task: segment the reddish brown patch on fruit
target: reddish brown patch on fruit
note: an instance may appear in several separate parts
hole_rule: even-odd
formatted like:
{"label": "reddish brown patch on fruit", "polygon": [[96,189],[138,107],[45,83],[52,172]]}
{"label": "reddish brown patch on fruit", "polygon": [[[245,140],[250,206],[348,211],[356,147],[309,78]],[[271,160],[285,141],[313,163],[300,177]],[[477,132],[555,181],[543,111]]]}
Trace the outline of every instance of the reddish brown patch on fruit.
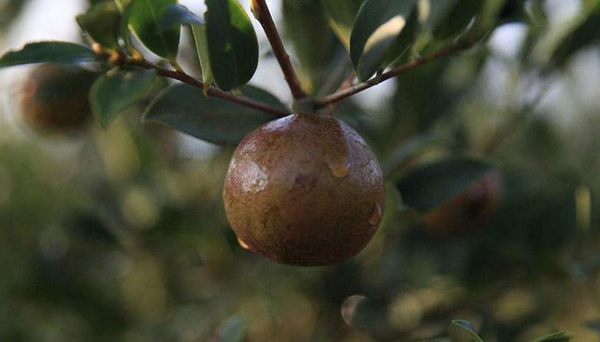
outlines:
{"label": "reddish brown patch on fruit", "polygon": [[38,133],[49,134],[68,134],[80,131],[91,120],[91,111],[88,96],[89,91],[97,75],[80,67],[66,66],[55,64],[45,64],[36,67],[29,73],[22,86],[19,96],[21,115],[24,122]]}
{"label": "reddish brown patch on fruit", "polygon": [[487,222],[497,210],[501,204],[503,193],[502,186],[503,182],[501,174],[497,172],[489,172],[483,176],[464,191],[441,205],[423,215],[422,222],[423,227],[430,233],[435,235],[444,236],[465,233],[469,233],[477,230]]}
{"label": "reddish brown patch on fruit", "polygon": [[251,250],[259,254],[280,262],[299,265],[325,265],[340,262],[350,258],[362,250],[374,235],[380,223],[384,208],[384,184],[381,170],[375,156],[361,137],[348,125],[331,116],[306,115],[290,115],[262,126],[244,138],[237,148],[230,163],[223,194],[227,216],[233,229]]}

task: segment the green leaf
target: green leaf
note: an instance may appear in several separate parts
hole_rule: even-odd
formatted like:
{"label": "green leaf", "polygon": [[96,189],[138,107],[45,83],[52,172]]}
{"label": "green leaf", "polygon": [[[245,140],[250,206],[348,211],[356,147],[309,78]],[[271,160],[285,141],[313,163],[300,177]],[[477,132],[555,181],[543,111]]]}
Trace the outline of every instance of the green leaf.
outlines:
{"label": "green leaf", "polygon": [[97,61],[97,57],[91,49],[85,46],[73,43],[56,41],[47,41],[26,44],[22,49],[10,51],[0,57],[0,67],[40,63],[81,63]]}
{"label": "green leaf", "polygon": [[167,31],[161,30],[160,24],[165,12],[169,6],[177,3],[177,0],[133,0],[131,4],[129,15],[129,24],[137,36],[144,45],[158,56],[174,61],[177,56],[180,38],[180,28],[178,27]]}
{"label": "green leaf", "polygon": [[352,28],[359,10],[364,0],[321,0],[322,5],[328,18],[329,25],[346,48],[349,49],[350,43],[350,39]]}
{"label": "green leaf", "polygon": [[465,341],[480,342],[484,342],[482,338],[478,336],[477,331],[476,333],[475,329],[470,322],[463,320],[454,320],[451,322],[452,326],[460,328],[460,331],[466,332],[468,335],[468,339],[462,338],[462,335],[461,337],[453,338],[453,342]]}
{"label": "green leaf", "polygon": [[[147,109],[144,117],[146,121],[162,123],[200,139],[217,144],[236,144],[247,134],[261,125],[274,119],[273,115],[219,98],[207,97],[198,89],[184,84],[177,84],[164,90]],[[263,90],[249,86],[244,86],[241,90],[242,94],[255,100],[264,102],[278,108],[286,110],[279,100]]]}
{"label": "green leaf", "polygon": [[386,67],[389,62],[389,56],[391,51],[398,49],[397,43],[415,7],[417,0],[396,1],[392,0],[367,0],[360,9],[351,35],[350,46],[351,59],[358,76],[360,80],[365,80],[369,78],[376,72]]}
{"label": "green leaf", "polygon": [[258,63],[258,43],[255,31],[246,12],[236,0],[206,0],[207,11],[205,14],[207,41],[212,71],[217,86],[225,91],[241,87],[249,81],[256,70]]}
{"label": "green leaf", "polygon": [[167,7],[164,13],[159,26],[164,31],[176,28],[182,25],[203,25],[204,21],[192,12],[186,7],[179,4],[172,4]]}
{"label": "green leaf", "polygon": [[129,70],[113,69],[98,79],[91,88],[90,95],[90,102],[93,113],[103,126],[109,125],[112,121],[115,118],[144,96],[150,90],[156,79],[156,75],[154,71],[138,70]]}
{"label": "green leaf", "polygon": [[572,341],[573,337],[573,335],[565,331],[561,331],[561,332],[554,333],[537,339],[533,342],[568,342]]}
{"label": "green leaf", "polygon": [[294,47],[295,54],[300,62],[299,74],[302,80],[306,80],[309,82],[304,82],[305,88],[313,92],[321,85],[323,78],[328,75],[329,62],[330,62],[337,43],[335,37],[331,32],[318,0],[296,0],[294,1],[284,1],[282,11],[285,28],[286,37],[291,41]]}
{"label": "green leaf", "polygon": [[242,316],[236,315],[221,324],[217,333],[216,342],[241,342],[244,340],[245,332],[245,322]]}
{"label": "green leaf", "polygon": [[87,33],[90,38],[102,46],[109,49],[116,50],[119,45],[118,39],[120,32],[120,14],[116,4],[113,2],[104,2],[94,6],[84,14],[76,17],[76,21],[83,31]]}
{"label": "green leaf", "polygon": [[434,37],[438,39],[443,40],[454,38],[464,31],[472,20],[481,12],[486,2],[479,0],[447,0],[441,1],[433,0],[429,0],[431,4],[431,18],[428,24],[432,28]]}
{"label": "green leaf", "polygon": [[202,75],[204,86],[204,90],[207,91],[210,86],[214,81],[214,77],[212,72],[212,68],[210,63],[210,59],[206,34],[206,25],[191,25],[193,35],[196,47],[197,54],[198,56],[202,71]]}
{"label": "green leaf", "polygon": [[399,181],[397,186],[402,196],[404,202],[409,206],[424,212],[434,208],[455,196],[472,184],[493,168],[488,164],[483,162],[470,159],[448,159],[441,161],[426,165],[410,172]]}

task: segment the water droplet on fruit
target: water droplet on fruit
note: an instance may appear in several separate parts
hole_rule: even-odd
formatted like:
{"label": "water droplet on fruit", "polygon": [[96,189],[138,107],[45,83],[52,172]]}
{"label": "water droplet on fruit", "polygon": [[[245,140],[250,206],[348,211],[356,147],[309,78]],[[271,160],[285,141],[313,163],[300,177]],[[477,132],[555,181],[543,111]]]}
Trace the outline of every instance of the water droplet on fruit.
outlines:
{"label": "water droplet on fruit", "polygon": [[248,250],[249,248],[249,247],[241,238],[237,237],[238,244],[239,244],[241,248]]}
{"label": "water droplet on fruit", "polygon": [[345,323],[349,325],[353,323],[357,313],[358,307],[368,300],[364,295],[353,295],[346,298],[343,303],[341,307],[341,315]]}
{"label": "water droplet on fruit", "polygon": [[346,158],[343,158],[343,160],[336,161],[328,163],[328,166],[331,172],[331,173],[334,177],[341,178],[348,176],[350,169],[350,164]]}
{"label": "water droplet on fruit", "polygon": [[250,167],[246,170],[242,176],[242,188],[244,192],[249,192],[255,194],[259,193],[265,189],[268,183],[268,176],[264,170],[260,166],[253,162]]}
{"label": "water droplet on fruit", "polygon": [[380,223],[382,219],[383,215],[381,207],[378,203],[376,203],[370,218],[369,221],[370,224],[374,226],[378,226]]}

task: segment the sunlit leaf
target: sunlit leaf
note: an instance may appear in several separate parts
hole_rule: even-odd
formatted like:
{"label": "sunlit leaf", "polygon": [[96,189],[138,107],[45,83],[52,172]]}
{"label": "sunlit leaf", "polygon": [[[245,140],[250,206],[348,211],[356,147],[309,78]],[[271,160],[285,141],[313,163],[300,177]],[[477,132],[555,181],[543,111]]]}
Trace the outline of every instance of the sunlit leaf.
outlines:
{"label": "sunlit leaf", "polygon": [[421,211],[427,211],[434,208],[455,196],[472,184],[487,172],[492,169],[491,165],[480,161],[462,158],[464,159],[448,159],[423,166],[416,169],[404,176],[397,184],[399,190],[406,205],[413,207]]}
{"label": "sunlit leaf", "polygon": [[165,12],[169,6],[177,3],[177,0],[133,0],[129,12],[129,24],[142,43],[153,52],[159,56],[171,60],[175,60],[178,51],[180,36],[180,28],[178,27],[168,30],[162,30],[160,25]]}
{"label": "sunlit leaf", "polygon": [[[275,119],[273,115],[219,98],[205,96],[201,90],[184,84],[178,84],[168,88],[161,93],[149,107],[144,115],[146,121],[166,124],[178,130],[200,139],[217,144],[234,144],[238,142],[247,134],[261,125]],[[263,90],[249,86],[244,86],[241,90],[242,94],[250,98],[267,103],[277,108],[285,109],[278,99]]]}
{"label": "sunlit leaf", "polygon": [[195,44],[198,57],[202,71],[203,82],[205,86],[206,91],[213,81],[214,83],[214,79],[210,62],[210,57],[208,48],[208,44],[206,34],[206,25],[191,25],[193,37],[194,37]]}
{"label": "sunlit leaf", "polygon": [[258,63],[258,43],[255,31],[245,10],[236,0],[206,0],[207,11],[205,14],[207,42],[212,72],[217,86],[225,91],[241,87],[249,81],[256,70]]}
{"label": "sunlit leaf", "polygon": [[91,88],[90,97],[90,103],[94,114],[104,127],[111,123],[113,119],[126,110],[145,95],[153,85],[156,79],[155,72],[143,70],[123,70],[115,69],[100,77]]}
{"label": "sunlit leaf", "polygon": [[350,52],[352,61],[357,74],[361,80],[366,80],[379,70],[386,67],[386,63],[390,62],[388,57],[391,50],[397,48],[396,43],[404,30],[414,9],[417,0],[398,1],[386,0],[367,0],[360,9],[352,33],[350,43]]}
{"label": "sunlit leaf", "polygon": [[91,49],[85,46],[73,43],[56,41],[47,41],[43,42],[29,43],[19,50],[13,50],[6,53],[0,57],[0,67],[4,67],[17,65],[41,63],[80,63],[97,61],[97,57]]}

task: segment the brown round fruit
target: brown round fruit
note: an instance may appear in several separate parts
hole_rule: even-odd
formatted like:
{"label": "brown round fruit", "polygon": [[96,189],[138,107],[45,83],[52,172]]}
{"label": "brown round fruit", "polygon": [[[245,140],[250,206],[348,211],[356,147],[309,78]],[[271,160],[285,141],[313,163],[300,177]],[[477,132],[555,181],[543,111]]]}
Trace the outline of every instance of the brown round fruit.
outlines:
{"label": "brown round fruit", "polygon": [[380,223],[384,208],[384,185],[381,168],[374,154],[356,131],[343,122],[331,116],[307,115],[290,115],[262,126],[245,137],[237,148],[230,163],[223,192],[226,214],[233,229],[248,248],[258,254],[283,263],[308,266],[327,265],[347,260],[361,251],[374,235]]}
{"label": "brown round fruit", "polygon": [[76,66],[69,66],[57,64],[45,64],[36,67],[28,74],[19,93],[20,110],[23,121],[36,132],[44,134],[70,134],[78,132],[85,127],[91,118],[91,111],[88,96],[89,91],[94,81],[97,77],[97,74]]}
{"label": "brown round fruit", "polygon": [[502,199],[502,177],[500,173],[496,172],[489,172],[476,181],[464,191],[423,215],[422,224],[425,230],[432,234],[440,236],[444,236],[463,233],[467,233],[475,231],[489,221],[489,220],[499,207]]}

